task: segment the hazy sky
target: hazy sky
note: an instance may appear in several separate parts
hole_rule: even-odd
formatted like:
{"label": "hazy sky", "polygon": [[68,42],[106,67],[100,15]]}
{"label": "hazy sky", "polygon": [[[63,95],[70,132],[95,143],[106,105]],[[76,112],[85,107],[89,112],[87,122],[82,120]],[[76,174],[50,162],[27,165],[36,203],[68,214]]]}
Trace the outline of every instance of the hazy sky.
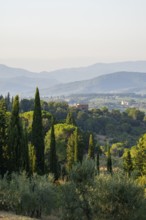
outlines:
{"label": "hazy sky", "polygon": [[48,70],[66,67],[88,65],[97,62],[110,62],[130,60],[146,60],[146,0],[0,0],[0,63],[2,63],[13,66],[26,68],[30,70]]}

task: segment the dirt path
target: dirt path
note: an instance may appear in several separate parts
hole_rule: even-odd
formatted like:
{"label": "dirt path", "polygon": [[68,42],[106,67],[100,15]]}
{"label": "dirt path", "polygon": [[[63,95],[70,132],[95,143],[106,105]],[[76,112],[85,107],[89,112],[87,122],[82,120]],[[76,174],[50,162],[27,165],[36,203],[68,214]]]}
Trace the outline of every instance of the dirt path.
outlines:
{"label": "dirt path", "polygon": [[4,212],[0,211],[0,220],[35,220],[33,219],[28,217],[20,216],[13,214],[14,213]]}
{"label": "dirt path", "polygon": [[[16,215],[10,212],[8,212],[0,211],[0,220],[37,220],[39,219],[31,218],[23,216]],[[52,216],[50,216],[42,218],[42,220],[60,220],[56,217]]]}

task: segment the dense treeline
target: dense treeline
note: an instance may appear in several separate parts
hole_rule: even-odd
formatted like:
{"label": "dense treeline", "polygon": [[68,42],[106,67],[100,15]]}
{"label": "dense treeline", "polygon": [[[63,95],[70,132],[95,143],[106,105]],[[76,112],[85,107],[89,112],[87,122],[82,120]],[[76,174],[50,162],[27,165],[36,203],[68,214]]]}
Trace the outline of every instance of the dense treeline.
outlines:
{"label": "dense treeline", "polygon": [[[6,98],[1,97],[0,102],[0,140],[1,162],[1,176],[7,171],[11,173],[15,171],[19,172],[24,170],[31,175],[32,173],[36,172],[40,174],[51,172],[56,176],[56,180],[62,173],[68,173],[74,163],[81,161],[84,155],[88,154],[88,158],[96,159],[101,155],[107,158],[107,164],[111,163],[110,159],[111,155],[121,157],[125,151],[124,157],[130,157],[136,167],[138,163],[135,155],[141,155],[137,153],[145,140],[145,135],[137,142],[140,137],[146,132],[146,127],[145,114],[135,108],[129,109],[122,113],[117,110],[108,111],[108,108],[97,109],[83,111],[76,108],[70,107],[65,103],[57,103],[53,102],[49,103],[40,100],[39,91],[37,87],[34,100],[23,100],[19,101],[19,97],[17,96],[11,100],[9,94]],[[139,164],[138,166],[140,171],[142,169]],[[129,152],[127,154],[125,149]],[[112,170],[112,168],[107,169]]]}
{"label": "dense treeline", "polygon": [[[83,111],[79,109],[71,107],[65,102],[53,102],[46,103],[48,102],[40,100],[42,110],[46,111],[53,115],[55,119],[55,123],[64,123],[66,119],[68,112],[71,111],[74,117],[76,124],[82,131],[87,132],[91,132],[102,135],[112,138],[112,143],[117,142],[127,142],[127,146],[131,146],[135,144],[137,140],[142,134],[146,133],[146,118],[144,112],[141,111],[135,108],[130,108],[123,112],[121,112],[118,110],[114,109],[110,111],[105,107],[98,109],[94,109],[87,111]],[[28,99],[21,99],[20,102],[20,112],[22,113],[32,111],[34,110],[34,99],[26,100]],[[10,111],[12,104],[10,100],[10,95],[5,97],[6,102],[7,110]]]}
{"label": "dense treeline", "polygon": [[[106,135],[108,137],[112,138],[112,142],[126,141],[127,145],[131,145],[135,144],[140,135],[145,133],[146,131],[146,118],[144,112],[141,111],[135,108],[130,108],[123,112],[121,112],[118,110],[114,109],[110,111],[105,107],[104,107],[100,109],[94,109],[87,111],[83,111],[79,109],[73,107],[67,106],[69,105],[65,102],[50,102],[48,103],[44,101],[41,101],[41,103],[42,109],[50,113],[55,117],[56,123],[64,123],[66,119],[68,112],[71,111],[74,117],[76,124],[82,131],[87,132],[91,132],[102,135]],[[32,108],[28,108],[27,111],[33,110],[34,108],[32,104]],[[25,112],[25,108],[21,108],[21,112]],[[26,101],[31,103],[34,101],[32,100],[28,100]],[[23,102],[23,100],[21,100],[20,105],[21,107],[21,102]]]}
{"label": "dense treeline", "polygon": [[[34,100],[23,100],[19,101],[19,96],[14,97],[11,101],[9,93],[6,98],[0,97],[0,173],[1,175],[0,208],[10,210],[34,217],[40,217],[42,213],[48,212],[52,209],[62,210],[60,214],[63,219],[91,219],[128,219],[130,215],[135,219],[139,218],[143,219],[142,209],[145,202],[145,198],[143,194],[143,187],[138,185],[139,183],[144,186],[146,183],[146,133],[146,129],[145,114],[135,108],[129,109],[122,113],[117,110],[110,111],[106,108],[84,111],[71,107],[66,103],[45,102],[40,100],[39,91],[37,87]],[[21,185],[22,180],[26,183],[24,189]],[[49,174],[53,174],[53,178],[48,180]],[[125,182],[121,182],[124,174]],[[122,199],[120,193],[125,194]],[[11,198],[8,203],[6,197]],[[117,176],[117,171],[122,174]],[[63,186],[60,181],[64,182]],[[63,201],[59,202],[62,197]],[[39,203],[43,202],[44,206]],[[26,203],[30,204],[27,207]],[[52,201],[49,200],[49,196]]]}

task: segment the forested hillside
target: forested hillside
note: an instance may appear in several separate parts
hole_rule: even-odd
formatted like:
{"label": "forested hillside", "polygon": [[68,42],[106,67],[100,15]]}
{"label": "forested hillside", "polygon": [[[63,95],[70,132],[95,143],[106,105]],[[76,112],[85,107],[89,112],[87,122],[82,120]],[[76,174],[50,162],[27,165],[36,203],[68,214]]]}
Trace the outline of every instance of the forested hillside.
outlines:
{"label": "forested hillside", "polygon": [[52,86],[51,88],[49,87],[41,90],[42,95],[47,96],[56,96],[78,94],[89,94],[96,93],[94,94],[105,93],[131,93],[144,94],[146,93],[145,89],[146,79],[146,73],[136,72],[128,72],[120,71],[122,72],[118,72],[107,74],[102,75],[88,80],[76,81],[68,83],[64,83]]}
{"label": "forested hillside", "polygon": [[146,118],[145,113],[135,108],[129,108],[124,112],[114,109],[110,111],[106,108],[87,110],[89,109],[82,110],[76,107],[71,107],[65,102],[47,102],[40,100],[39,90],[37,87],[34,99],[29,100],[25,99],[19,100],[19,96],[17,95],[11,99],[9,93],[7,97],[0,96],[0,172],[1,176],[0,183],[0,209],[11,211],[33,217],[39,218],[50,213],[54,213],[59,219],[68,220],[100,219],[104,220],[109,219],[145,219],[144,210],[146,203],[145,191],[146,183]]}

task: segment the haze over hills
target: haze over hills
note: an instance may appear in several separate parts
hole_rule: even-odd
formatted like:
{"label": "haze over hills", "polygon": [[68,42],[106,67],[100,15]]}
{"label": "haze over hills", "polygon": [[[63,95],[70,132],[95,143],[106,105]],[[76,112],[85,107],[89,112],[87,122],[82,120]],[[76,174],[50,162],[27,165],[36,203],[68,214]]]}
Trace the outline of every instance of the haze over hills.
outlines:
{"label": "haze over hills", "polygon": [[[104,92],[139,92],[146,92],[145,87],[146,83],[145,79],[146,73],[146,61],[138,61],[134,62],[130,62],[108,63],[98,63],[90,66],[77,68],[64,69],[56,70],[57,71],[35,73],[24,69],[16,68],[12,68],[4,65],[0,65],[0,94],[7,94],[8,91],[12,95],[19,94],[23,96],[30,96],[34,95],[35,88],[38,86],[41,92],[41,95],[67,95],[73,93],[81,93]],[[139,73],[144,71],[145,73]]]}
{"label": "haze over hills", "polygon": [[100,93],[145,93],[146,95],[146,73],[134,72],[116,72],[118,73],[113,73],[104,75],[88,80],[78,81],[70,83],[62,84],[52,87],[48,89],[41,90],[41,94],[44,95],[48,94],[49,95],[62,95],[79,94]]}
{"label": "haze over hills", "polygon": [[63,69],[49,72],[49,74],[59,80],[59,81],[64,83],[69,82],[78,81],[82,80],[91,79],[98,76],[105,74],[123,71],[132,72],[146,72],[146,61],[128,61],[126,62],[107,63],[97,63],[86,67],[74,68]]}
{"label": "haze over hills", "polygon": [[51,77],[49,74],[43,73],[39,73],[31,72],[27,70],[18,68],[14,68],[3,65],[0,65],[0,94],[6,94],[10,91],[11,95],[19,94],[23,96],[28,95],[34,93],[37,86],[41,89],[50,87],[59,83],[56,79]]}

